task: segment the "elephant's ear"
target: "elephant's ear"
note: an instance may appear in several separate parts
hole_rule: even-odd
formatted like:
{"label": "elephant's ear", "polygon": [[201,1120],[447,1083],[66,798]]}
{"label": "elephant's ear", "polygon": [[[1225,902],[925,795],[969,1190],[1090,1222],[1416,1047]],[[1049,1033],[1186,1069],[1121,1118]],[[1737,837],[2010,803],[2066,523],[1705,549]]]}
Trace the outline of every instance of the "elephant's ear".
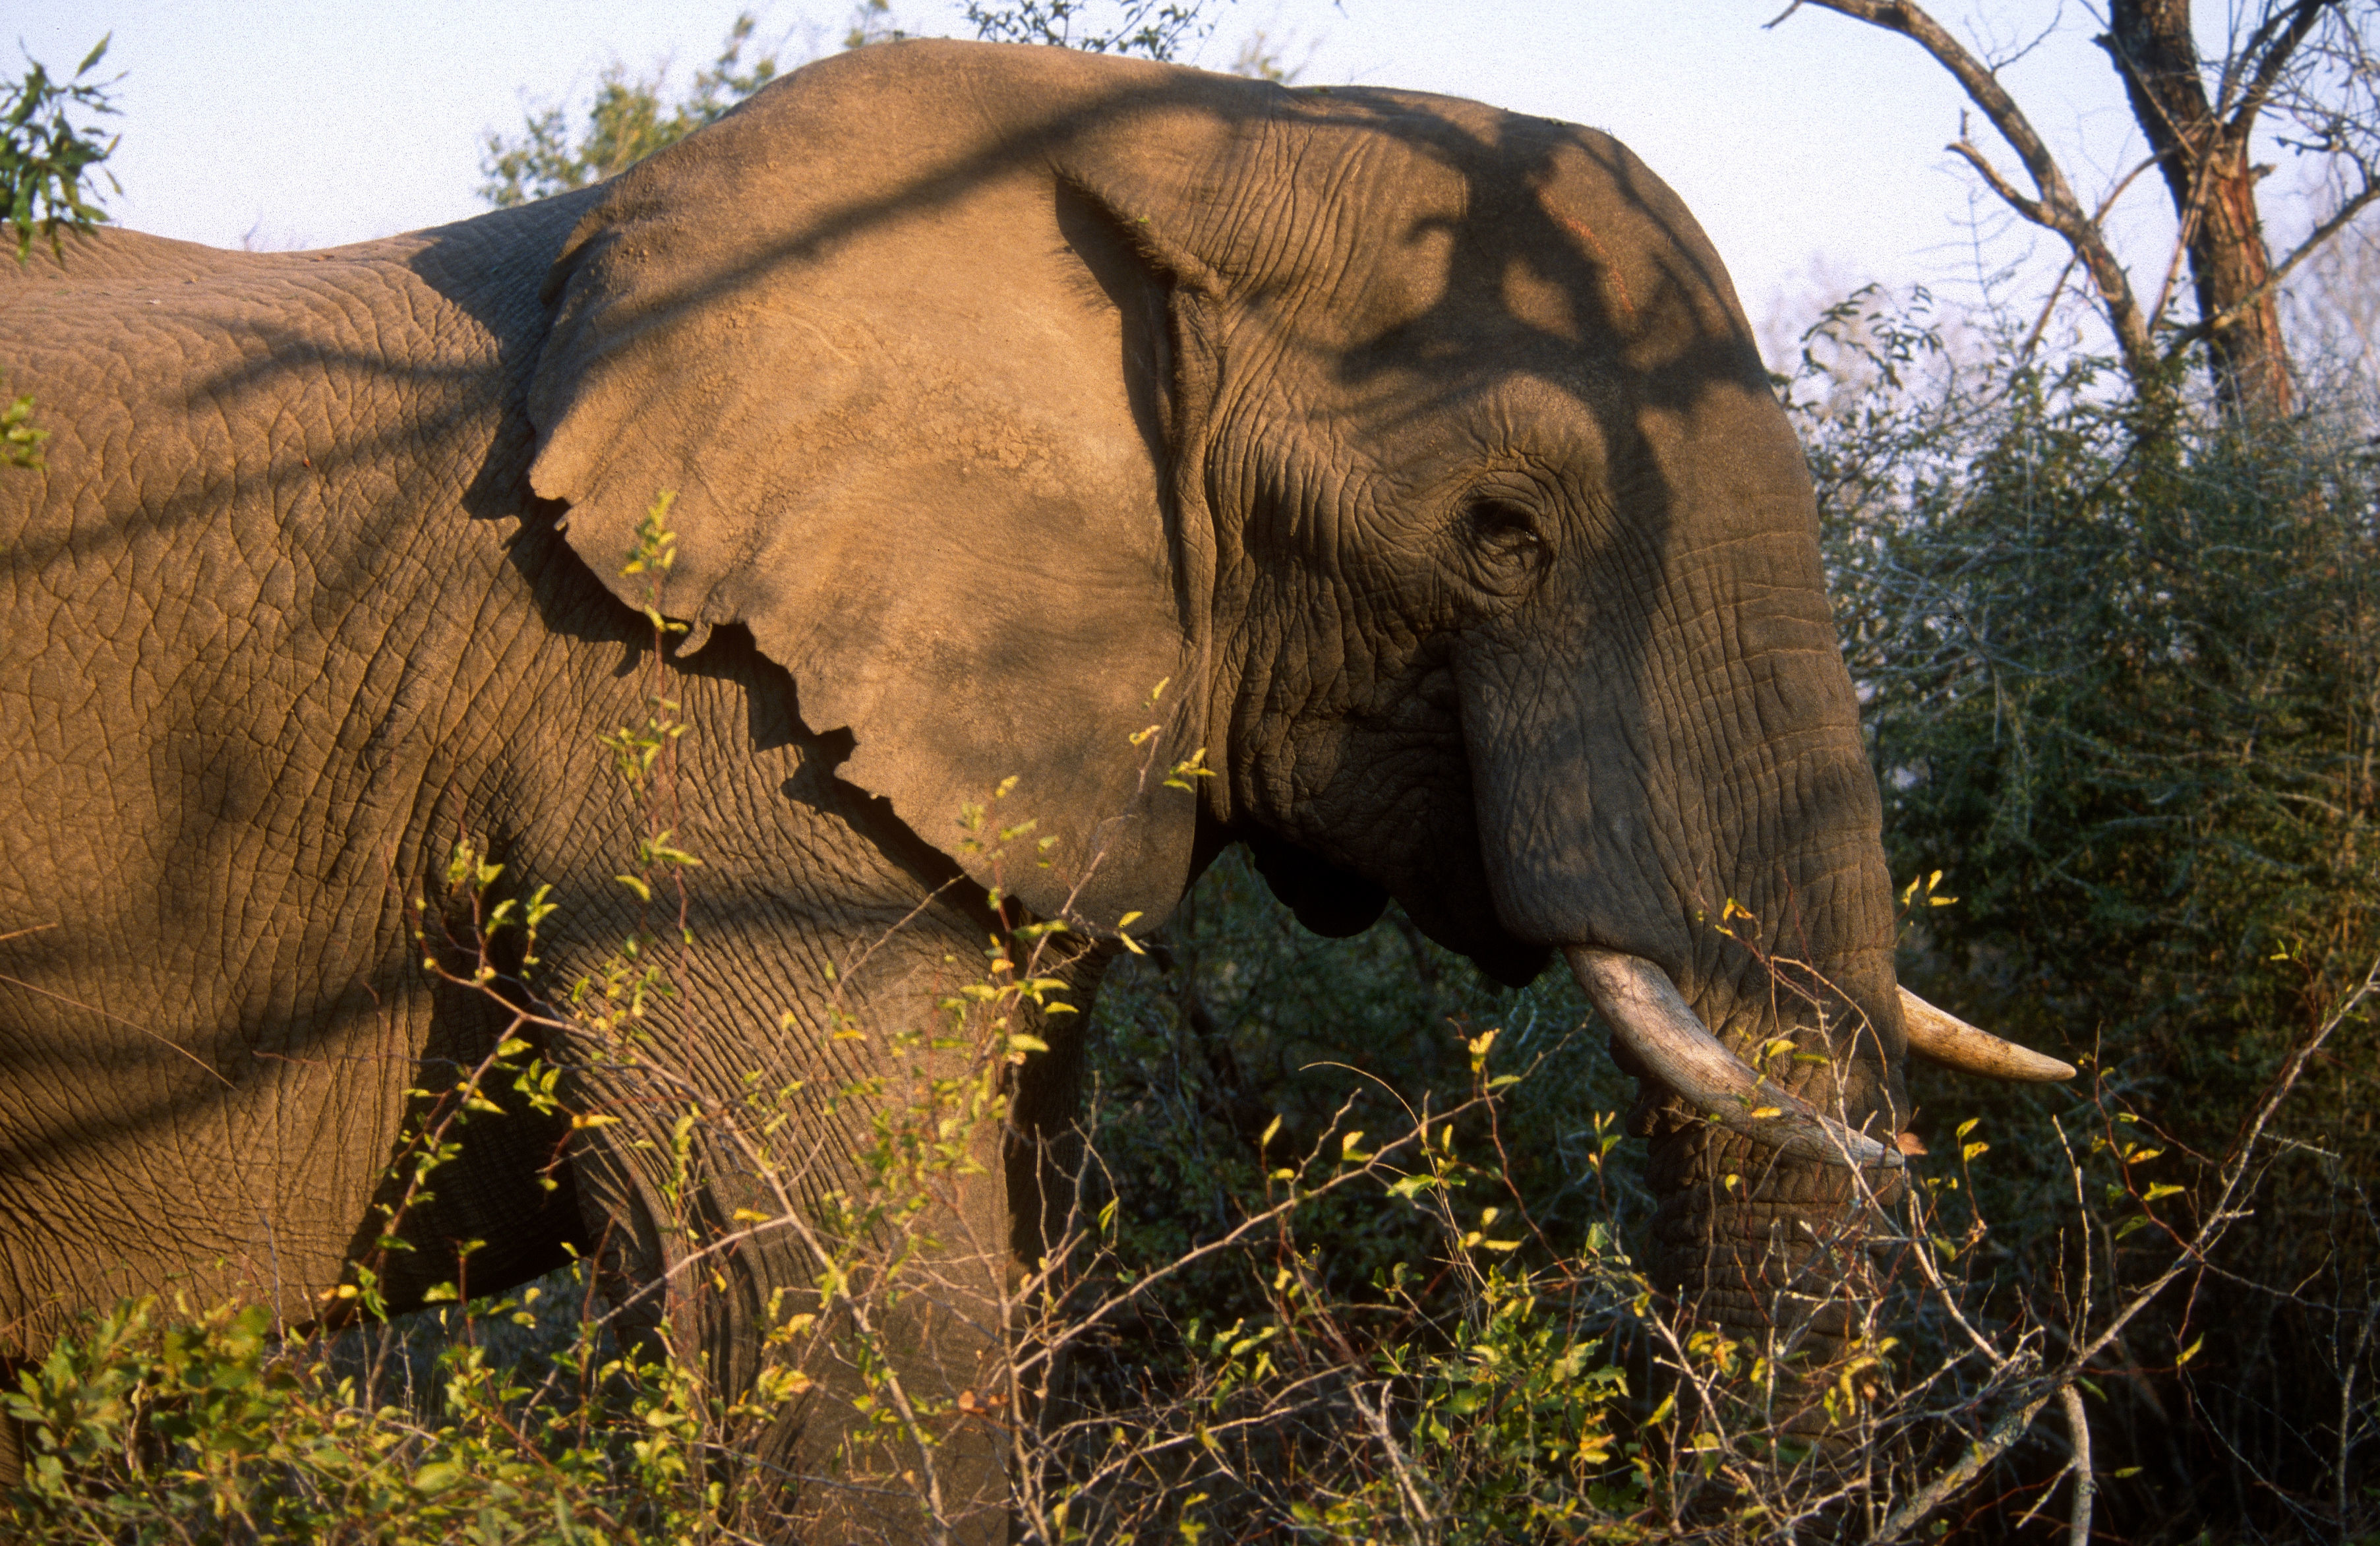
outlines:
{"label": "elephant's ear", "polygon": [[[1200,746],[1196,598],[1169,514],[1172,435],[1167,282],[1129,217],[1057,172],[1050,131],[1004,131],[988,119],[980,79],[949,81],[948,55],[892,44],[809,68],[610,184],[570,236],[547,281],[554,318],[527,398],[540,443],[530,479],[538,495],[566,502],[568,542],[625,601],[646,599],[619,571],[657,494],[673,490],[676,554],[661,610],[703,626],[739,623],[795,679],[801,720],[820,733],[848,726],[856,747],[841,772],[986,884],[1000,884],[1040,913],[1109,927],[1131,910],[1161,919],[1187,883],[1196,799],[1169,772]],[[1013,777],[993,825],[1038,824],[995,863],[960,816]]]}

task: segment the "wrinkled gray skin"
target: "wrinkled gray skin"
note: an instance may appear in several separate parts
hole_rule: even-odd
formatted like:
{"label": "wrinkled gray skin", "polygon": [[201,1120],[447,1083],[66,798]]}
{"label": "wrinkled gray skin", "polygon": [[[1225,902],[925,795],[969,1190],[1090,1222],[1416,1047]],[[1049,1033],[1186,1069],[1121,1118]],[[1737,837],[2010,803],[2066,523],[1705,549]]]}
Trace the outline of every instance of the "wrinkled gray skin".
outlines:
{"label": "wrinkled gray skin", "polygon": [[[1718,258],[1670,190],[1605,135],[1451,100],[1376,91],[1315,91],[1050,50],[904,43],[819,63],[602,188],[427,232],[316,254],[246,255],[111,233],[0,286],[0,356],[54,432],[46,473],[0,476],[6,575],[0,789],[0,1351],[35,1356],[70,1308],[169,1284],[264,1296],[297,1322],[343,1279],[416,1082],[483,1053],[497,1015],[419,971],[400,908],[467,832],[561,903],[541,982],[565,985],[637,922],[615,874],[632,823],[595,736],[639,718],[650,634],[618,568],[657,490],[678,491],[668,611],[711,630],[670,666],[687,719],[680,838],[700,855],[683,996],[655,1024],[655,1059],[721,1101],[751,1068],[827,1088],[864,1070],[862,1044],[830,1040],[822,969],[892,933],[849,987],[870,1026],[917,1016],[992,924],[953,814],[1005,775],[1054,845],[1050,869],[1003,877],[1026,906],[1106,926],[1130,908],[1159,921],[1222,844],[1248,840],[1277,890],[1322,932],[1351,932],[1394,895],[1426,931],[1513,982],[1574,943],[1649,957],[1740,1053],[1811,1022],[1712,922],[1729,898],[1752,910],[1767,948],[1809,964],[1871,1026],[1787,1081],[1879,1134],[1905,1109],[1879,807],[1828,615],[1807,475]],[[630,1120],[577,1139],[536,1120],[482,1123],[393,1269],[399,1300],[453,1272],[439,1242],[482,1236],[472,1289],[521,1280],[579,1243],[630,1275],[658,1268],[651,1087],[588,1072],[573,1094]],[[1791,1162],[1654,1103],[1657,1267],[1709,1317],[1758,1325],[1799,1257],[1762,1258],[1772,1229],[1840,1216],[1845,1173]],[[724,1260],[735,1291],[702,1330],[731,1379],[750,1367],[751,1310],[803,1263],[759,1240]],[[908,1367],[930,1389],[962,1388],[997,1333],[957,1289]],[[991,1281],[1011,1225],[996,1163],[946,1231],[953,1282]],[[1220,774],[1189,795],[1145,779],[1129,735],[1157,717],[1167,762],[1202,747]],[[957,1499],[998,1516],[999,1469],[987,1439],[945,1452]],[[1025,1109],[1061,1121],[1072,1098],[1066,1045],[1022,1075]],[[822,1152],[853,1140],[819,1116]]]}

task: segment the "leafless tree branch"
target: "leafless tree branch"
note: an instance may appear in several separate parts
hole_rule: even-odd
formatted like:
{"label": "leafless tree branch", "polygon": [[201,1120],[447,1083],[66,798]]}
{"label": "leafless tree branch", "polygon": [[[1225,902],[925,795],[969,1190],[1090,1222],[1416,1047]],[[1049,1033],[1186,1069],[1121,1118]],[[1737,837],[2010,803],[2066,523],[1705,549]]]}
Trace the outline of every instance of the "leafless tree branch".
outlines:
{"label": "leafless tree branch", "polygon": [[2090,1430],[2079,1390],[2070,1382],[2060,1388],[2058,1394],[2070,1434],[2073,1452],[2070,1467],[2074,1477],[2074,1490],[2070,1511],[2069,1546],[2088,1546],[2095,1492]]}
{"label": "leafless tree branch", "polygon": [[[2294,55],[2325,10],[2335,8],[2338,0],[2301,0],[2288,12],[2269,15],[2241,52],[2242,57],[2254,59],[2255,77],[2225,124],[2227,133],[2244,139],[2267,103]],[[2286,15],[2287,28],[2277,39],[2266,43],[2270,31]]]}
{"label": "leafless tree branch", "polygon": [[2107,245],[2097,220],[2085,213],[2056,160],[2028,119],[1990,70],[1925,11],[1907,0],[1809,0],[1813,4],[1912,39],[1956,79],[2021,160],[2039,196],[2025,199],[1963,139],[1949,147],[1979,169],[1994,190],[2023,217],[2058,234],[2080,258],[2093,279],[2128,368],[2137,380],[2147,380],[2162,368],[2128,276]]}
{"label": "leafless tree branch", "polygon": [[2055,228],[2055,219],[2040,201],[2025,197],[2000,175],[1977,147],[1962,138],[1947,145],[1945,149],[1965,159],[1982,177],[1993,190],[2027,220],[2034,224]]}

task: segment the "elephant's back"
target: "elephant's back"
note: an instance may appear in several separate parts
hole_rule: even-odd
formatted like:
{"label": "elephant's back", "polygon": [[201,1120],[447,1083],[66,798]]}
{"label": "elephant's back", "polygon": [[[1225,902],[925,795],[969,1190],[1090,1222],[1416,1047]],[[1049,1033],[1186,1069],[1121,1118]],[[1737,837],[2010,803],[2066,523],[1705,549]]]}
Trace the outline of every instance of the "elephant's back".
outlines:
{"label": "elephant's back", "polygon": [[250,255],[135,231],[105,227],[87,232],[62,231],[55,250],[45,240],[36,242],[26,262],[0,264],[0,309],[39,300],[43,295],[72,287],[130,284],[178,284],[210,277]]}
{"label": "elephant's back", "polygon": [[42,305],[85,305],[111,295],[188,285],[277,287],[307,274],[318,264],[362,262],[402,263],[421,249],[479,223],[468,222],[334,248],[266,252],[234,250],[115,226],[59,233],[55,246],[38,238],[24,263],[0,263],[0,316],[13,326],[39,317]]}
{"label": "elephant's back", "polygon": [[[411,814],[433,735],[407,732],[443,712],[464,639],[488,627],[489,599],[508,571],[498,521],[528,456],[507,432],[506,341],[407,265],[435,235],[311,253],[253,255],[112,233],[67,250],[66,276],[0,288],[0,358],[7,395],[31,394],[45,468],[0,469],[1,816],[23,837],[0,877],[0,933],[29,916],[79,931],[154,979],[148,999],[183,1003],[200,983],[335,1000],[336,982],[290,989],[270,952],[227,966],[241,940],[282,933],[298,956],[346,969],[340,950],[298,950],[313,931],[347,931],[373,949],[384,929],[382,888],[346,883],[384,861]],[[253,1005],[192,1007],[211,1036],[249,1016]],[[351,916],[302,898],[345,884]],[[512,285],[535,294],[535,265]]]}

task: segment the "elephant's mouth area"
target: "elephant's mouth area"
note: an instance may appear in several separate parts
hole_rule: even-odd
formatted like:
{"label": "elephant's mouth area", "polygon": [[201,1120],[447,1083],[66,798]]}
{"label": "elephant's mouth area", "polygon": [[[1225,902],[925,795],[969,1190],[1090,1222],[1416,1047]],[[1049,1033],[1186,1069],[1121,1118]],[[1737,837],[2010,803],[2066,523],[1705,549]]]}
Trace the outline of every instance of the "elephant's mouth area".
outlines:
{"label": "elephant's mouth area", "polygon": [[[1854,1124],[1847,1112],[1829,1113],[1774,1082],[1732,1052],[1698,1016],[1660,966],[1643,957],[1594,946],[1570,946],[1563,953],[1572,973],[1612,1031],[1616,1049],[1632,1065],[1715,1125],[1801,1161],[1848,1168],[1898,1170],[1904,1163],[1900,1133],[1873,1131],[1878,1110]],[[2013,1082],[2049,1082],[2074,1077],[2073,1066],[1998,1038],[1941,1010],[1903,988],[1894,990],[1910,1053],[1961,1072]]]}
{"label": "elephant's mouth area", "polygon": [[1435,943],[1471,960],[1484,974],[1508,987],[1524,986],[1541,975],[1553,957],[1550,946],[1524,941],[1505,930],[1485,901],[1485,882],[1387,885],[1337,865],[1296,843],[1262,830],[1233,834],[1247,846],[1254,865],[1274,895],[1307,930],[1327,938],[1345,938],[1363,931],[1381,918],[1392,895],[1421,931]]}
{"label": "elephant's mouth area", "polygon": [[1898,1168],[1902,1162],[1898,1150],[1784,1089],[1746,1063],[1721,1041],[1692,1009],[1662,967],[1639,956],[1593,946],[1572,945],[1562,952],[1572,972],[1630,1061],[1715,1124],[1802,1161],[1859,1168]]}

